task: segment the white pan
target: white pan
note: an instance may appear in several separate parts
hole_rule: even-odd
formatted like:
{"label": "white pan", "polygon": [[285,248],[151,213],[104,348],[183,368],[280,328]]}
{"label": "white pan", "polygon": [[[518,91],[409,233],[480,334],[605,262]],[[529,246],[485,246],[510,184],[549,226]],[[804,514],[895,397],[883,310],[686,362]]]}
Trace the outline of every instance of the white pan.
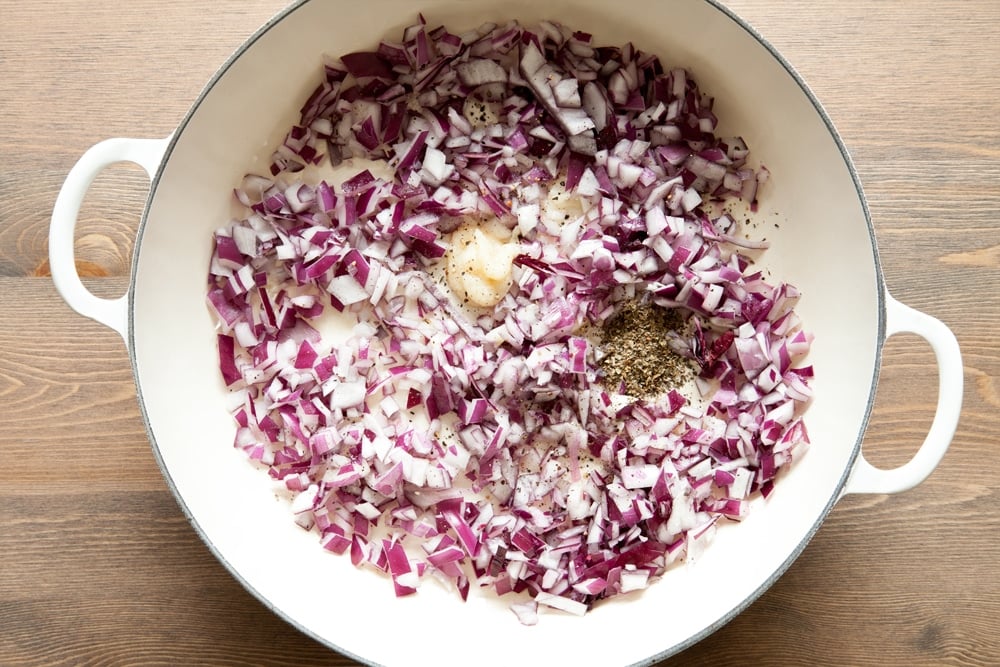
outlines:
{"label": "white pan", "polygon": [[[953,437],[961,406],[962,366],[957,340],[945,325],[892,299],[884,285],[871,221],[855,169],[828,118],[796,73],[753,29],[712,0],[556,0],[533,2],[370,0],[363,2],[304,1],[294,4],[261,28],[221,67],[170,138],[154,140],[110,139],[91,148],[70,172],[55,204],[50,235],[50,259],[55,286],[72,308],[120,332],[129,350],[140,404],[155,455],[185,514],[216,556],[261,601],[300,630],[339,651],[369,664],[596,665],[648,664],[679,651],[713,632],[749,605],[791,565],[839,499],[850,493],[897,493],[920,483],[936,467]],[[217,365],[214,328],[204,298],[213,229],[229,221],[232,189],[247,171],[260,168],[322,75],[321,55],[369,49],[414,21],[419,10],[430,23],[461,29],[517,17],[524,25],[550,18],[595,35],[597,43],[635,45],[693,71],[701,87],[716,97],[718,117],[745,137],[753,151],[772,171],[760,214],[781,221],[780,230],[768,230],[767,268],[804,292],[797,310],[815,338],[809,360],[815,367],[814,400],[806,419],[813,443],[764,503],[755,503],[746,521],[722,528],[697,564],[674,568],[643,593],[602,602],[584,617],[548,612],[534,628],[520,625],[505,601],[474,593],[465,604],[443,587],[423,586],[417,595],[396,599],[389,581],[319,548],[317,537],[294,525],[287,503],[275,501],[268,478],[232,447],[233,427]],[[84,288],[74,268],[73,232],[79,206],[92,179],[104,166],[121,161],[138,162],[151,176],[151,190],[138,231],[128,293],[115,301],[96,298]],[[912,331],[930,342],[940,368],[937,411],[928,435],[908,464],[886,471],[873,468],[862,456],[863,436],[874,399],[882,347],[888,335]]]}

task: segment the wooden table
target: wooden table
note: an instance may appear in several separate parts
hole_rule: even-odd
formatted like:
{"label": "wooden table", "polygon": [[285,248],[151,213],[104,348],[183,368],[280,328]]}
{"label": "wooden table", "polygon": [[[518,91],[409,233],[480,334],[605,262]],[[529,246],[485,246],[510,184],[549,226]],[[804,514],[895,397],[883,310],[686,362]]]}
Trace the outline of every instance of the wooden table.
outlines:
{"label": "wooden table", "polygon": [[[248,594],[214,559],[182,515],[155,465],[138,408],[126,350],[114,332],[70,312],[47,277],[47,230],[54,197],[70,166],[89,145],[111,136],[163,137],[173,129],[215,69],[242,40],[283,5],[283,0],[242,0],[238,2],[62,0],[44,4],[0,0],[0,305],[4,314],[0,343],[0,665],[83,664],[345,665],[354,664],[294,630]],[[731,6],[760,30],[802,74],[826,107],[852,152],[871,204],[887,284],[897,298],[950,324],[962,343],[965,367],[965,410],[952,447],[937,471],[917,489],[895,496],[849,497],[836,508],[805,552],[778,583],[726,628],[662,665],[999,665],[1000,661],[1000,162],[1000,4],[994,0],[732,0]],[[876,407],[865,445],[868,458],[885,467],[907,461],[928,428],[935,404],[935,369],[929,348],[913,335],[889,340]],[[118,165],[100,175],[87,197],[77,233],[77,256],[94,292],[111,297],[125,291],[134,232],[148,185],[139,169]]]}

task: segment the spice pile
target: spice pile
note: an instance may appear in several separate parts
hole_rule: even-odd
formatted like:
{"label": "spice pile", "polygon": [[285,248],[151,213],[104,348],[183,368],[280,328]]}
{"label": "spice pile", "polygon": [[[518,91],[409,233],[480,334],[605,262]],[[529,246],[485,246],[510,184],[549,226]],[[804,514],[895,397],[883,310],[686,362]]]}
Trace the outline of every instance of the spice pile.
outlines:
{"label": "spice pile", "polygon": [[621,311],[604,325],[601,336],[604,355],[599,362],[604,382],[610,390],[637,397],[653,398],[670,390],[682,388],[693,377],[693,365],[691,359],[677,352],[676,345],[687,345],[679,333],[686,323],[677,309],[670,310],[630,300],[622,307]]}

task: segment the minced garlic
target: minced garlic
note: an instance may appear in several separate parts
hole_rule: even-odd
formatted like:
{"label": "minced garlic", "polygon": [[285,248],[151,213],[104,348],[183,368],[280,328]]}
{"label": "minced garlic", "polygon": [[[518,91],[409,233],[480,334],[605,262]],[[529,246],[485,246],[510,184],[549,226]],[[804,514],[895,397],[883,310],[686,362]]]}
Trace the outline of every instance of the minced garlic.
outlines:
{"label": "minced garlic", "polygon": [[512,282],[513,259],[520,253],[519,245],[509,229],[497,220],[484,222],[466,222],[452,233],[445,266],[448,283],[458,299],[466,304],[479,307],[493,307],[509,292]]}

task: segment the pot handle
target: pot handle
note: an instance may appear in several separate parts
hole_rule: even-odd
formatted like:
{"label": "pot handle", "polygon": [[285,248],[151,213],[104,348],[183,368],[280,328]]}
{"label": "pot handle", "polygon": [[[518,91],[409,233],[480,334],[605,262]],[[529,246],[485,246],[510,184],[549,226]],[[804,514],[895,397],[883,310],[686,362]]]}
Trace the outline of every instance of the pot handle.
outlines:
{"label": "pot handle", "polygon": [[52,215],[49,233],[49,261],[52,278],[57,290],[70,307],[79,313],[115,330],[127,342],[127,295],[112,299],[98,298],[84,286],[76,269],[74,245],[74,233],[79,211],[85,195],[94,179],[103,169],[117,162],[132,162],[141,166],[152,179],[161,162],[170,138],[161,139],[111,138],[96,144],[86,151],[69,172],[56,199]]}
{"label": "pot handle", "polygon": [[936,411],[928,434],[912,459],[902,466],[889,470],[882,470],[872,466],[860,452],[843,494],[890,494],[908,490],[925,480],[936,467],[949,447],[956,430],[961,410],[963,390],[963,366],[958,342],[952,331],[940,321],[933,317],[902,304],[886,292],[887,336],[903,332],[914,333],[924,338],[932,347],[938,367],[938,397]]}

